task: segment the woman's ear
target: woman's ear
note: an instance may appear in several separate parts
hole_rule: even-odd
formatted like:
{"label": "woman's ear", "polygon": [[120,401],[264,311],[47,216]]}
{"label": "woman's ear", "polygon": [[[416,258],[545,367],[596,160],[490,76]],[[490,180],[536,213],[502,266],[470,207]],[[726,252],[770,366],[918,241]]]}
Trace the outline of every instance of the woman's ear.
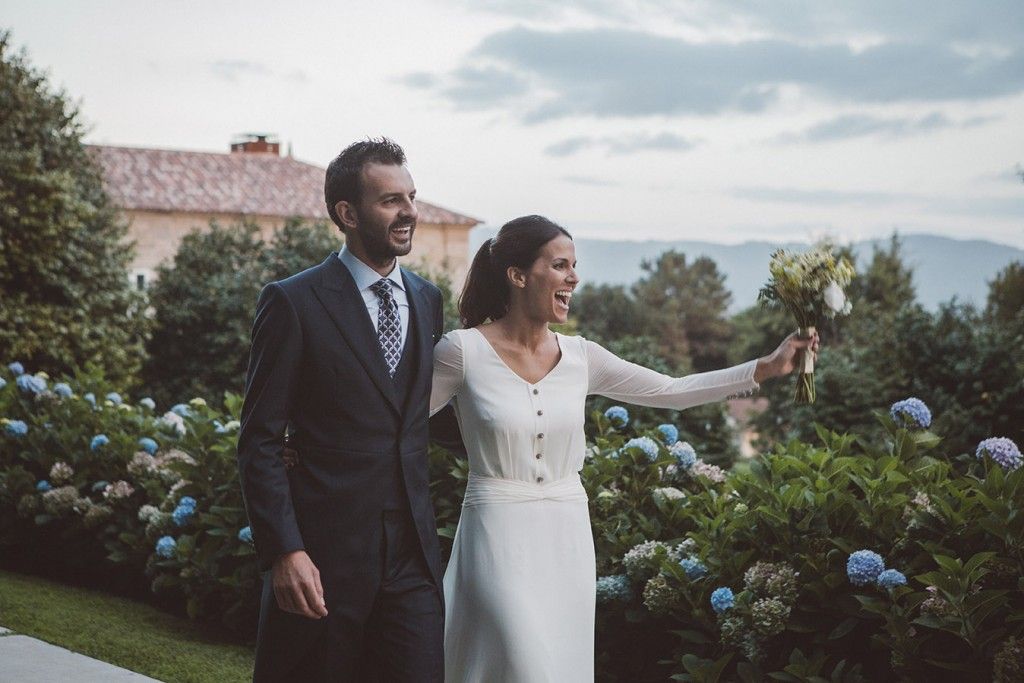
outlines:
{"label": "woman's ear", "polygon": [[512,286],[522,289],[526,287],[526,275],[523,270],[514,266],[509,266],[506,272],[508,280],[511,282]]}

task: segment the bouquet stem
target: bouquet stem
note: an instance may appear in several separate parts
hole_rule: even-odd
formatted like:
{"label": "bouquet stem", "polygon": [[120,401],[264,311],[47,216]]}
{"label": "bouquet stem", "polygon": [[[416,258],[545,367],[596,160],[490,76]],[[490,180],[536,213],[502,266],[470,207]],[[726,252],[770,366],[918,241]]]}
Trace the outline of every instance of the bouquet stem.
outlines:
{"label": "bouquet stem", "polygon": [[[814,358],[811,350],[802,350],[798,359],[798,364],[800,371],[797,383],[794,401],[798,404],[814,404],[816,396],[814,374]],[[799,338],[804,339],[812,338],[816,331],[814,326],[800,326],[797,333]]]}

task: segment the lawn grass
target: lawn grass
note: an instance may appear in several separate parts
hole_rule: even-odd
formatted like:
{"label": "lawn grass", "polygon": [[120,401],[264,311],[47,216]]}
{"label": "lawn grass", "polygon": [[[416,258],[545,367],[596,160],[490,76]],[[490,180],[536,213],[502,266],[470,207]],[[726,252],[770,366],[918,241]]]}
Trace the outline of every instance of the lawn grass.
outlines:
{"label": "lawn grass", "polygon": [[252,648],[232,642],[200,624],[162,612],[152,606],[126,599],[10,572],[0,571],[0,625],[18,633],[34,637],[85,655],[123,667],[169,683],[221,683],[251,681]]}

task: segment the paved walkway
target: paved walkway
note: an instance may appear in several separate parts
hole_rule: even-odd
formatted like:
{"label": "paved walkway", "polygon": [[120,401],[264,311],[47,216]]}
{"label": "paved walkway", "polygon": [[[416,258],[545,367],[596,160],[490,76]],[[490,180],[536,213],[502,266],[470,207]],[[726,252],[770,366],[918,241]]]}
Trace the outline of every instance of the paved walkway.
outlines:
{"label": "paved walkway", "polygon": [[159,683],[159,681],[128,670],[111,665],[28,636],[16,634],[0,626],[0,682],[35,683],[143,683],[148,682]]}

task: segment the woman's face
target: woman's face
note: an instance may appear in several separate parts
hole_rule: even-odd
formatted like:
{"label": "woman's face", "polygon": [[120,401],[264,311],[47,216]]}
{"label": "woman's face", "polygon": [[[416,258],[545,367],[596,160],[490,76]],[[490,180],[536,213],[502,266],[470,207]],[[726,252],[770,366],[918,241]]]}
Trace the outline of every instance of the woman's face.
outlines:
{"label": "woman's face", "polygon": [[531,317],[543,319],[550,323],[565,323],[568,319],[571,298],[579,280],[575,270],[576,264],[575,248],[572,240],[564,235],[560,235],[545,244],[529,270],[525,273],[524,302]]}

